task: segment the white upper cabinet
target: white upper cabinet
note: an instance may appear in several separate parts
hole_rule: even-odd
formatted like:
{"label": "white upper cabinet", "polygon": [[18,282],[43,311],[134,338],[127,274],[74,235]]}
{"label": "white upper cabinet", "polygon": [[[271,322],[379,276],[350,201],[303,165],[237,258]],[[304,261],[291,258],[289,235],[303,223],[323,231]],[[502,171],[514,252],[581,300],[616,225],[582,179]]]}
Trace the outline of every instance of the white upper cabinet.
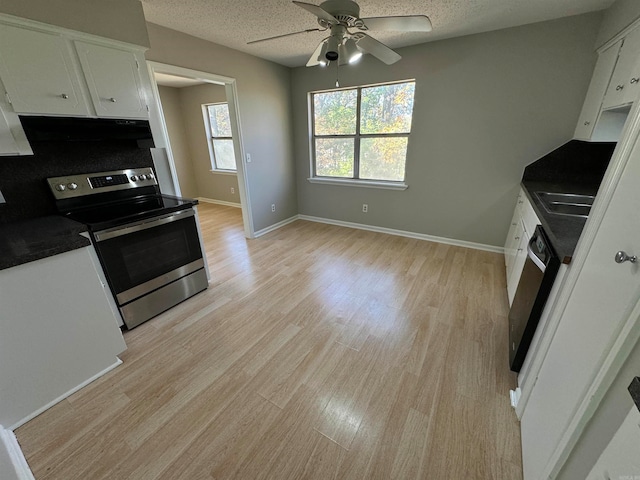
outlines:
{"label": "white upper cabinet", "polygon": [[132,52],[79,41],[74,41],[81,65],[96,113],[100,117],[133,118],[148,118],[148,112],[139,72],[140,65],[134,53]]}
{"label": "white upper cabinet", "polygon": [[632,103],[638,98],[640,75],[640,28],[637,28],[632,31],[624,38],[617,62],[603,102],[603,108],[606,109],[620,106]]}
{"label": "white upper cabinet", "polygon": [[140,68],[145,66],[143,50],[139,48],[90,36],[70,31],[60,31],[48,26],[15,25],[5,19],[0,24],[0,79],[4,85],[9,102],[16,113],[25,114],[110,117],[115,118],[149,118],[148,107]]}
{"label": "white upper cabinet", "polygon": [[0,23],[0,76],[14,110],[19,113],[26,113],[60,115],[89,116],[91,112],[82,93],[83,87],[80,79],[77,75],[73,59],[73,53],[67,40],[60,36],[12,26]]}
{"label": "white upper cabinet", "polygon": [[574,135],[575,139],[588,140],[592,139],[592,135],[602,107],[603,99],[609,85],[612,74],[614,70],[622,42],[621,40],[601,53],[598,58],[594,71]]}

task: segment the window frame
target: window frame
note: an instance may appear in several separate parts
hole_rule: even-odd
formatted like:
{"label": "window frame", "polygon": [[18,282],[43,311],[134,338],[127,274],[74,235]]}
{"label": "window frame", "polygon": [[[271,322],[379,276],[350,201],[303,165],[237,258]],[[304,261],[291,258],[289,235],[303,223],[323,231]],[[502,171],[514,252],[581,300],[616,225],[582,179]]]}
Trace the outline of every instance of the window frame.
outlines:
{"label": "window frame", "polygon": [[211,171],[216,173],[237,174],[237,160],[235,153],[235,146],[233,146],[234,151],[234,163],[236,163],[236,167],[233,169],[222,168],[218,167],[215,153],[214,140],[231,140],[233,145],[233,131],[231,136],[215,136],[211,123],[209,111],[209,106],[227,105],[227,110],[229,113],[229,120],[231,126],[231,116],[229,110],[229,103],[225,101],[226,102],[217,102],[202,104],[202,109],[204,120],[208,146],[210,155]]}
{"label": "window frame", "polygon": [[[310,129],[310,151],[311,163],[310,167],[311,177],[307,180],[311,183],[324,183],[336,185],[355,185],[359,186],[398,189],[406,189],[406,169],[407,155],[404,160],[405,164],[404,178],[400,180],[389,180],[360,178],[360,140],[364,138],[391,138],[396,137],[407,138],[407,148],[413,125],[413,113],[415,106],[415,78],[398,81],[314,91],[309,93]],[[414,103],[412,107],[410,128],[408,133],[387,133],[365,134],[360,133],[361,125],[361,104],[362,90],[368,88],[403,84],[414,83]],[[356,90],[356,128],[354,134],[315,135],[315,106],[314,95],[319,94],[351,90]],[[338,177],[318,175],[316,161],[316,138],[352,138],[354,143],[353,177]]]}

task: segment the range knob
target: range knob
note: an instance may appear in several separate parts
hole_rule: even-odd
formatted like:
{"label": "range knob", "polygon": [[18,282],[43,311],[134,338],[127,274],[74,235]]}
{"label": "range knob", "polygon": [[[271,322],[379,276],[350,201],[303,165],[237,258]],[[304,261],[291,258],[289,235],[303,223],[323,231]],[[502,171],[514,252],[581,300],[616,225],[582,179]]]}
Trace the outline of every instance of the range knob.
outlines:
{"label": "range knob", "polygon": [[131,175],[130,179],[132,180],[130,181],[136,182],[138,179],[137,175]]}
{"label": "range knob", "polygon": [[60,192],[64,191],[66,188],[67,187],[63,184],[57,184],[56,186],[55,184],[55,189]]}
{"label": "range knob", "polygon": [[145,174],[141,174],[139,177],[141,181],[143,181],[147,179],[147,176]]}
{"label": "range knob", "polygon": [[148,175],[147,173],[147,178],[150,180],[154,178],[153,173],[149,173]]}
{"label": "range knob", "polygon": [[67,184],[67,188],[70,190],[75,190],[79,187],[78,186],[75,182],[70,182],[72,183]]}

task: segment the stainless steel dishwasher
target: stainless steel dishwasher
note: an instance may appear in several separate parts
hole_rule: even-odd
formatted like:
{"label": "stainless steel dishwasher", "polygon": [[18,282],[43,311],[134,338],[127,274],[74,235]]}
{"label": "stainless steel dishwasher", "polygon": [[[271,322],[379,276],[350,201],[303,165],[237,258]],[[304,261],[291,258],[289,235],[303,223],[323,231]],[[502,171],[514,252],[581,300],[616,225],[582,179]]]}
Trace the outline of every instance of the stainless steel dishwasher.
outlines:
{"label": "stainless steel dishwasher", "polygon": [[527,258],[523,269],[509,314],[509,359],[511,371],[519,372],[523,364],[557,274],[560,265],[560,261],[553,249],[542,227],[538,224],[527,246]]}

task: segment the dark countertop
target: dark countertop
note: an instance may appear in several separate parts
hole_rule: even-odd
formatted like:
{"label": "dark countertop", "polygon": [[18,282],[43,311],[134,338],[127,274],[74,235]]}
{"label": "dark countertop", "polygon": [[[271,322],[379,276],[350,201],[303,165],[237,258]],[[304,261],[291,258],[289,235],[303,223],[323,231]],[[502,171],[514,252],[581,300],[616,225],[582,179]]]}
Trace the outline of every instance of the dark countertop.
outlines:
{"label": "dark countertop", "polygon": [[552,245],[561,261],[566,264],[570,262],[587,219],[585,218],[554,213],[549,213],[538,199],[534,192],[568,193],[577,194],[596,195],[616,145],[614,142],[588,142],[572,140],[540,158],[526,167],[521,183]]}
{"label": "dark countertop", "polygon": [[91,245],[90,240],[79,234],[87,231],[86,226],[58,215],[52,215],[0,225],[0,270],[9,268],[76,249]]}
{"label": "dark countertop", "polygon": [[541,222],[543,228],[562,263],[569,264],[586,221],[586,218],[573,216],[548,213],[534,192],[571,193],[593,195],[597,194],[597,189],[590,189],[583,186],[540,181],[529,181],[523,180],[522,185],[525,192]]}

